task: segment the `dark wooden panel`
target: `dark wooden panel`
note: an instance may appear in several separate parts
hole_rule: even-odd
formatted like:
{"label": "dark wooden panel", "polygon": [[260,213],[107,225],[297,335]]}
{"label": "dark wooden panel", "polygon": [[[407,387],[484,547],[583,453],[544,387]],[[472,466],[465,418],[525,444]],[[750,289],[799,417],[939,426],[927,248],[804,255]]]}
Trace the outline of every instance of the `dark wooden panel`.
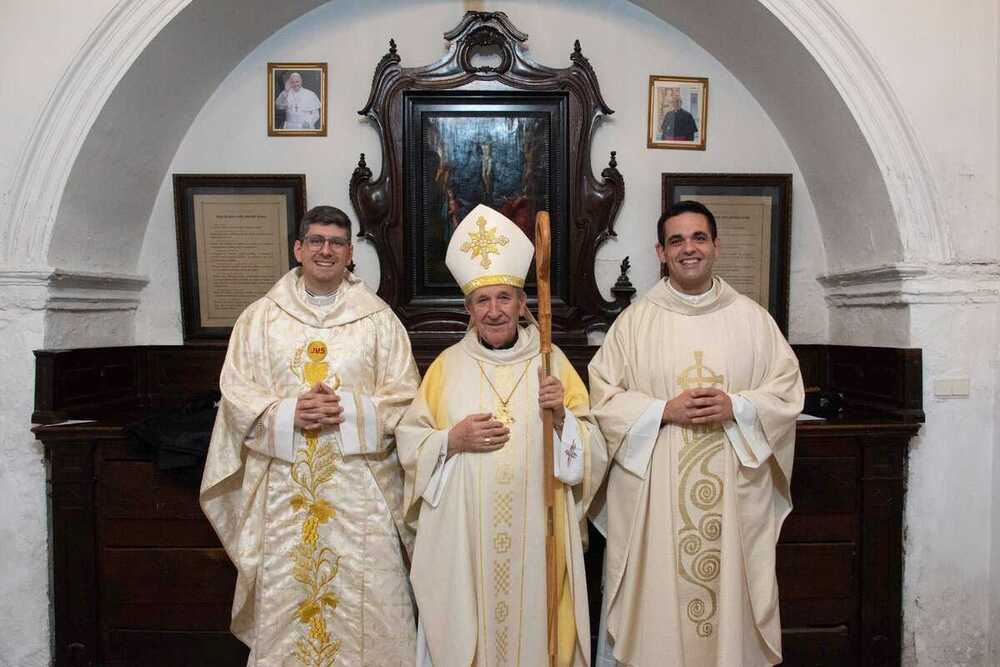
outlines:
{"label": "dark wooden panel", "polygon": [[101,552],[103,625],[110,629],[121,628],[171,630],[225,630],[228,626],[235,581],[235,570],[222,549],[105,549]]}
{"label": "dark wooden panel", "polygon": [[208,548],[221,548],[221,544],[210,524],[203,518],[184,520],[158,520],[152,521],[140,518],[134,519],[105,519],[100,521],[100,527],[102,544],[109,547],[139,548],[143,547]]}
{"label": "dark wooden panel", "polygon": [[[859,456],[860,438],[856,430],[852,433],[840,435],[829,434],[822,431],[807,430],[802,427],[809,422],[800,422],[796,437],[796,463],[801,458],[842,458]],[[797,470],[793,468],[793,482]]]}
{"label": "dark wooden panel", "polygon": [[66,419],[90,416],[99,409],[111,406],[125,406],[137,404],[139,392],[139,347],[118,347],[114,348],[94,348],[74,350],[35,350],[36,364],[35,411],[32,417],[33,423],[52,423]]}
{"label": "dark wooden panel", "polygon": [[859,529],[859,521],[857,513],[845,514],[806,514],[799,512],[797,507],[786,520],[782,528],[779,541],[783,543],[814,542],[849,542],[856,543],[860,540]]}
{"label": "dark wooden panel", "polygon": [[818,598],[790,600],[785,598],[784,592],[779,590],[779,604],[782,627],[786,629],[796,628],[827,627],[843,624],[857,626],[859,619],[858,600],[854,598]]}
{"label": "dark wooden panel", "polygon": [[776,567],[779,589],[783,599],[838,598],[848,598],[855,594],[856,587],[855,570],[856,549],[853,544],[779,544],[777,548],[777,560]]}
{"label": "dark wooden panel", "polygon": [[100,449],[99,456],[101,461],[117,461],[124,460],[152,462],[152,453],[149,447],[132,439],[123,432],[121,440],[115,441],[111,441],[103,443]]}
{"label": "dark wooden panel", "polygon": [[832,391],[843,395],[848,410],[861,411],[877,411],[883,414],[890,414],[906,422],[923,422],[924,416],[922,409],[922,352],[918,349],[883,348],[833,345],[826,347],[828,358],[828,388]]}
{"label": "dark wooden panel", "polygon": [[783,666],[788,667],[843,667],[854,664],[849,628],[844,624],[833,628],[798,628],[786,629],[782,631]]}
{"label": "dark wooden panel", "polygon": [[110,644],[113,648],[105,663],[106,667],[178,667],[182,666],[229,667],[245,667],[249,652],[248,648],[228,632],[160,632],[125,630],[114,630],[110,636]]}
{"label": "dark wooden panel", "polygon": [[887,442],[876,439],[869,439],[869,446],[865,448],[863,476],[867,478],[887,478],[902,479],[904,474],[905,449],[898,444],[891,442]]}
{"label": "dark wooden panel", "polygon": [[150,404],[156,406],[166,406],[175,404],[195,395],[216,391],[226,351],[225,347],[177,346],[179,347],[155,347],[147,349],[144,384]]}
{"label": "dark wooden panel", "polygon": [[142,518],[154,521],[158,519],[201,519],[203,515],[198,502],[198,490],[200,486],[201,472],[198,468],[183,468],[175,470],[159,470],[151,462],[135,461],[104,461],[102,465],[100,486],[102,518]]}
{"label": "dark wooden panel", "polygon": [[96,537],[94,529],[94,489],[93,444],[76,442],[73,447],[55,449],[48,452],[50,463],[50,510],[52,538],[54,629],[54,648],[57,665],[94,665],[98,655],[98,630],[96,612],[100,587],[96,562]]}
{"label": "dark wooden panel", "polygon": [[902,592],[902,519],[904,486],[902,479],[876,479],[863,480],[863,511],[867,519],[862,538],[861,571],[862,582],[861,635],[862,665],[897,665],[901,658]]}
{"label": "dark wooden panel", "polygon": [[796,458],[791,483],[792,500],[797,511],[804,514],[841,513],[851,513],[857,510],[859,493],[858,484],[858,461],[854,458]]}

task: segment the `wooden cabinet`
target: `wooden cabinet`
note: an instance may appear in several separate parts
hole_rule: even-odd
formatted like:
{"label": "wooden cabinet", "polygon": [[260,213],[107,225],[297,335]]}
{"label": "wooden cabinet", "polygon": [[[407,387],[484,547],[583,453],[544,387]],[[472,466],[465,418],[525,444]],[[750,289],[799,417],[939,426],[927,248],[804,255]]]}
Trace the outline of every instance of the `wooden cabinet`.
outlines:
{"label": "wooden cabinet", "polygon": [[[129,439],[122,427],[153,408],[173,405],[184,397],[214,388],[224,352],[221,348],[136,347],[37,352],[36,422],[97,417],[96,422],[35,427],[48,458],[56,666],[137,667],[246,664],[247,649],[227,631],[236,573],[197,504],[201,469],[160,470],[149,451]],[[919,407],[911,393],[919,391],[919,352],[811,346],[798,349],[808,384],[818,381],[842,397],[849,408],[867,407],[863,418],[799,423],[792,487],[795,509],[783,528],[777,558],[786,665],[898,665],[900,661],[902,521],[907,444],[918,428]],[[862,383],[863,397],[842,390],[845,378],[830,381],[832,371],[857,379],[837,362],[864,357],[858,369],[889,381]],[[599,574],[602,545],[595,538],[588,556],[588,571]],[[582,347],[567,354],[583,365],[594,349]],[[900,373],[912,378],[915,364],[918,387],[898,382]],[[592,600],[597,605],[600,584],[594,581]]]}

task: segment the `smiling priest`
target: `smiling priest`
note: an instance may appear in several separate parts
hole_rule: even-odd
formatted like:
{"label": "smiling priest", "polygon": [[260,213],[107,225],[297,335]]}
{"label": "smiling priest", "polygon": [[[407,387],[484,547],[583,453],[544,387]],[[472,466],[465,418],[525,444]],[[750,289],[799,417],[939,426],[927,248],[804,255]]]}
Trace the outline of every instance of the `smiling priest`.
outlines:
{"label": "smiling priest", "polygon": [[696,201],[675,203],[657,222],[658,256],[670,274],[619,316],[589,367],[595,414],[614,457],[607,484],[607,544],[605,597],[608,634],[601,644],[613,643],[613,660],[628,666],[761,667],[781,662],[781,636],[775,568],[775,546],[782,523],[791,509],[790,484],[796,418],[803,405],[803,386],[796,357],[766,310],[739,293],[711,272],[720,249],[713,213]]}
{"label": "smiling priest", "polygon": [[231,625],[233,633],[251,648],[249,667],[328,667],[333,664],[395,666],[412,664],[415,647],[415,622],[405,563],[412,532],[402,523],[402,480],[394,446],[393,430],[414,396],[419,381],[406,332],[389,307],[348,271],[352,255],[349,218],[337,208],[321,206],[308,211],[301,223],[294,254],[303,266],[287,273],[265,296],[246,308],[234,327],[220,381],[222,396],[201,488],[201,505],[238,571]]}
{"label": "smiling priest", "polygon": [[[567,553],[559,606],[559,665],[589,665],[589,621],[579,522],[607,467],[603,439],[588,419],[589,401],[584,384],[560,350],[552,352],[552,376],[541,380],[539,334],[536,325],[518,326],[519,317],[527,314],[523,284],[534,254],[531,242],[512,221],[480,204],[458,225],[447,250],[446,264],[465,294],[471,328],[460,342],[445,350],[433,363],[424,378],[417,397],[396,432],[404,471],[407,518],[418,525],[411,577],[420,615],[417,664],[423,666],[548,665],[543,456],[552,456],[565,511],[556,521],[555,532]],[[553,450],[542,451],[542,408],[554,410]]]}

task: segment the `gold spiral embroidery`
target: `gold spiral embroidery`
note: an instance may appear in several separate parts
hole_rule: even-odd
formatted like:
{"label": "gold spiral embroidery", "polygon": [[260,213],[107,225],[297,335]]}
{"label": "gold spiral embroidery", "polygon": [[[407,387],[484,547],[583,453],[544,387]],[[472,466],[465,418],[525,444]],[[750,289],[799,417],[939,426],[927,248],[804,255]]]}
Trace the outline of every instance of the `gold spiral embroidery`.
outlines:
{"label": "gold spiral embroidery", "polygon": [[[724,431],[717,424],[683,428],[678,465],[679,482],[677,499],[680,518],[677,547],[677,566],[679,576],[699,590],[699,595],[687,603],[686,614],[699,637],[708,638],[714,633],[713,621],[718,611],[717,587],[721,568],[721,553],[722,517],[718,510],[724,493],[723,479],[712,469],[725,443]],[[685,390],[697,387],[717,387],[723,385],[725,378],[704,365],[703,352],[697,350],[694,354],[695,363],[684,370],[677,380],[679,386]]]}

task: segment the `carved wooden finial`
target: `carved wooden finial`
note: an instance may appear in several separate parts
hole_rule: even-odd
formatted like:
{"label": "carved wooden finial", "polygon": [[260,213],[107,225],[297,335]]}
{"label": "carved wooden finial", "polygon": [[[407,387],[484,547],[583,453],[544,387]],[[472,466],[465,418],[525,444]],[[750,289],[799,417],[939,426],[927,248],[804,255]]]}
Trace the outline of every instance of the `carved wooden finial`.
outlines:
{"label": "carved wooden finial", "polygon": [[389,43],[389,53],[393,55],[397,54],[397,46],[395,40],[392,38],[390,38]]}
{"label": "carved wooden finial", "polygon": [[574,41],[574,55],[582,55],[582,51],[580,42],[579,38]]}
{"label": "carved wooden finial", "polygon": [[364,169],[367,167],[365,159],[365,154],[362,152],[359,159],[358,166],[359,169]]}
{"label": "carved wooden finial", "polygon": [[610,154],[609,167],[613,169],[617,167],[616,155],[616,151],[611,151]]}
{"label": "carved wooden finial", "polygon": [[614,298],[619,308],[624,308],[630,303],[632,298],[635,294],[636,290],[628,277],[628,273],[631,267],[629,258],[627,255],[622,261],[620,265],[620,274],[615,284],[611,289]]}

